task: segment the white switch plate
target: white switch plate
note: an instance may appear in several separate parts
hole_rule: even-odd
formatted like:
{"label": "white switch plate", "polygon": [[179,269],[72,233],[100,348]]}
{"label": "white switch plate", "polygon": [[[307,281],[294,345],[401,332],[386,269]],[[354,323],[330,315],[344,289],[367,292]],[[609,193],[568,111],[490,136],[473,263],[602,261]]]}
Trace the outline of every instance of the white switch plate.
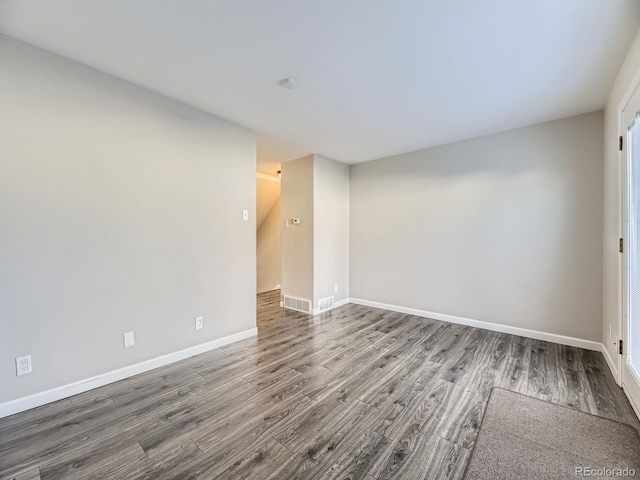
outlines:
{"label": "white switch plate", "polygon": [[203,317],[196,317],[195,322],[195,329],[198,330],[203,328]]}
{"label": "white switch plate", "polygon": [[285,228],[289,228],[290,226],[290,221],[291,220],[287,219],[285,221],[284,227],[285,225]]}
{"label": "white switch plate", "polygon": [[17,376],[25,375],[32,372],[32,368],[31,355],[19,357],[16,358],[16,372]]}
{"label": "white switch plate", "polygon": [[126,348],[134,345],[134,334],[131,330],[131,332],[128,332],[124,333],[124,347]]}
{"label": "white switch plate", "polygon": [[244,221],[248,221],[249,217],[249,213],[248,210],[243,210],[242,214],[243,218]]}
{"label": "white switch plate", "polygon": [[338,286],[336,283],[334,286],[334,292],[337,293],[338,291]]}

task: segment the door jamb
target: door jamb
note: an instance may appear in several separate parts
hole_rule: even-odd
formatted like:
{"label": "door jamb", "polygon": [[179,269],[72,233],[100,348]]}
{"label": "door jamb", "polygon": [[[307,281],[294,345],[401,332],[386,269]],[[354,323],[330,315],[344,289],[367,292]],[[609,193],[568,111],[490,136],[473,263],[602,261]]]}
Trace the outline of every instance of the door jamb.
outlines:
{"label": "door jamb", "polygon": [[[624,138],[623,149],[617,151],[618,190],[617,201],[618,204],[617,227],[619,238],[623,239],[624,243],[625,252],[618,255],[617,269],[618,289],[618,310],[617,321],[618,341],[622,340],[624,335],[624,315],[625,311],[624,304],[626,297],[626,287],[625,268],[624,261],[627,253],[626,249],[628,245],[627,238],[627,230],[625,226],[626,219],[625,218],[627,194],[627,177],[626,179],[627,162],[626,153],[628,146],[626,127],[623,116],[625,108],[627,107],[632,97],[640,87],[640,67],[635,74],[620,102],[617,109],[617,127],[618,135]],[[616,357],[615,364],[617,368],[617,372],[614,376],[618,386],[622,387],[622,356],[618,352],[618,346],[616,346]]]}

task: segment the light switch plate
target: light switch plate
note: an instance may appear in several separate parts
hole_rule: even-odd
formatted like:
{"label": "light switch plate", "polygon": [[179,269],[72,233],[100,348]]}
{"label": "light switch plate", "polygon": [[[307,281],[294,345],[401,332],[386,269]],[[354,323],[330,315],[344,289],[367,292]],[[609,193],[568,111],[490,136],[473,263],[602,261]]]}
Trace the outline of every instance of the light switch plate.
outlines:
{"label": "light switch plate", "polygon": [[133,331],[129,332],[124,333],[124,347],[127,348],[134,345],[134,335]]}
{"label": "light switch plate", "polygon": [[243,218],[244,221],[248,221],[249,217],[249,213],[248,210],[243,210],[242,214]]}
{"label": "light switch plate", "polygon": [[195,322],[195,329],[198,330],[203,328],[203,317],[199,316],[201,317],[196,317]]}

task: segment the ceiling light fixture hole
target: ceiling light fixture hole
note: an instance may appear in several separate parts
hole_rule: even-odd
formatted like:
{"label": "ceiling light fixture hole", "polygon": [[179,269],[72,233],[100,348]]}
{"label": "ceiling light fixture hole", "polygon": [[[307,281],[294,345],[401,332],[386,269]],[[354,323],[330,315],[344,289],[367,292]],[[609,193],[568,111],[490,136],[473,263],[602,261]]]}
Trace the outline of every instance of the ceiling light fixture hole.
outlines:
{"label": "ceiling light fixture hole", "polygon": [[287,89],[292,89],[295,87],[296,83],[296,79],[292,77],[287,77],[280,80],[279,83],[281,86]]}

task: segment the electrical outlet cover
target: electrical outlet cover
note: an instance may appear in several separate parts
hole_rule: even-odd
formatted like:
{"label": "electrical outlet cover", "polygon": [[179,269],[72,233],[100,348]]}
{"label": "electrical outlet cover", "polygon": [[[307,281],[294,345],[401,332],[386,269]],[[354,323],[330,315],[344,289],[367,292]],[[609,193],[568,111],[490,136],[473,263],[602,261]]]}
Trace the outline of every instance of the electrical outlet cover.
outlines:
{"label": "electrical outlet cover", "polygon": [[124,333],[124,347],[126,348],[134,345],[135,341],[134,340],[134,333],[131,331],[132,332],[128,332]]}
{"label": "electrical outlet cover", "polygon": [[25,375],[32,372],[31,354],[26,356],[18,357],[16,359],[16,370],[17,376]]}
{"label": "electrical outlet cover", "polygon": [[203,317],[196,317],[195,322],[195,326],[196,330],[198,330],[203,328]]}

